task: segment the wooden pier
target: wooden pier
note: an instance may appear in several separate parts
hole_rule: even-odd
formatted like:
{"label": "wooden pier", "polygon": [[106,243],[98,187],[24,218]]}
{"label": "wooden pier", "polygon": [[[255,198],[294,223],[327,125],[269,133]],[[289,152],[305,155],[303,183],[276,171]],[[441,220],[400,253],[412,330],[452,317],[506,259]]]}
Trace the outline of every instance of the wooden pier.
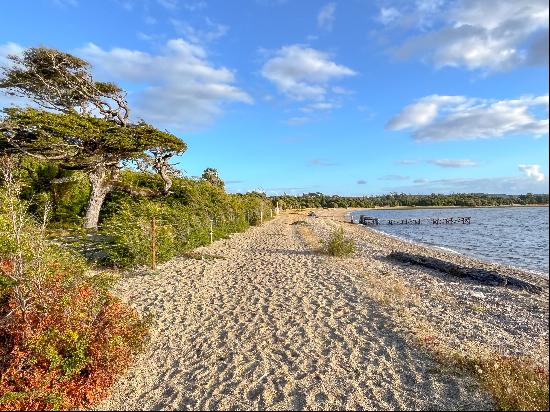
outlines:
{"label": "wooden pier", "polygon": [[[423,221],[429,224],[431,221],[431,224],[438,225],[455,224],[459,223],[464,224],[471,224],[471,217],[467,217],[431,218],[416,218],[394,219],[382,219],[368,216],[364,215],[360,215],[358,223],[364,225],[378,225],[382,224],[393,225],[407,225],[411,224],[416,225],[420,225]],[[351,223],[355,223],[352,216]]]}

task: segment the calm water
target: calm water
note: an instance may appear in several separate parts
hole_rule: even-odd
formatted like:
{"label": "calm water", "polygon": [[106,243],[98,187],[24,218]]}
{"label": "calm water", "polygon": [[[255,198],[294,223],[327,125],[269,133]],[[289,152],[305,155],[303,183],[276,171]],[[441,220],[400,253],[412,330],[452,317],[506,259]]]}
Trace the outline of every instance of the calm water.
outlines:
{"label": "calm water", "polygon": [[424,219],[420,225],[387,225],[385,221],[375,229],[403,238],[417,242],[446,248],[482,259],[536,271],[548,276],[549,264],[549,207],[519,207],[517,208],[468,208],[434,209],[369,210],[352,212],[356,223],[360,214],[386,219],[394,219],[444,217],[454,217],[471,216],[471,225],[463,224],[434,225]]}

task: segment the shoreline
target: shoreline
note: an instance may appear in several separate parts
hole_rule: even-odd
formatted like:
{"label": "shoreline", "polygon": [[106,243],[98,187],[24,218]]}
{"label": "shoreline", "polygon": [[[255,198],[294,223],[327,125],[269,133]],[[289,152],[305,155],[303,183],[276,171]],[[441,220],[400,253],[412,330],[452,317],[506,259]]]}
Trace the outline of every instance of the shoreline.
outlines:
{"label": "shoreline", "polygon": [[[484,263],[501,265],[510,268],[528,272],[546,279],[549,279],[549,273],[543,269],[536,269],[513,265],[509,264],[482,256],[469,253],[454,249],[452,246],[443,246],[435,244],[426,243],[416,240],[379,230],[373,227],[357,224],[367,230],[372,230],[399,240],[408,242],[425,247],[446,250],[450,251],[450,252],[477,259]],[[443,207],[401,208],[384,208],[358,209],[344,214],[344,220],[350,221],[351,213],[370,210],[408,210],[431,209],[437,209],[474,208],[472,207]],[[501,208],[500,207],[476,207],[479,208]],[[511,207],[532,207],[530,206],[508,206]],[[535,207],[548,207],[547,206],[532,206]]]}
{"label": "shoreline", "polygon": [[[350,209],[315,209],[320,218],[309,218],[306,211],[285,211],[273,220],[196,250],[197,254],[217,257],[210,259],[177,258],[160,266],[156,273],[147,272],[120,279],[114,292],[143,314],[151,313],[155,317],[149,345],[133,367],[117,382],[110,397],[96,407],[100,410],[110,409],[181,410],[227,409],[258,410],[403,409],[408,410],[431,409],[486,410],[494,407],[491,397],[471,375],[450,370],[438,360],[436,349],[468,356],[501,354],[507,356],[528,356],[548,371],[548,281],[525,272],[389,237],[385,234],[345,223],[345,215]],[[540,295],[505,287],[495,287],[390,260],[387,255],[394,250],[415,252],[470,266],[492,268],[539,285],[544,289]],[[319,246],[337,227],[343,227],[347,238],[354,239],[357,249],[353,257],[345,259],[328,257],[317,252]]]}
{"label": "shoreline", "polygon": [[487,259],[459,251],[448,247],[425,243],[377,230],[375,228],[367,227],[362,227],[366,230],[372,230],[377,232],[375,233],[383,234],[397,240],[410,243],[414,245],[443,251],[444,252],[459,255],[466,258],[470,258],[478,260],[483,264],[488,265],[496,265],[501,266],[509,270],[528,273],[530,275],[536,276],[549,280],[549,274],[543,271],[540,271],[519,266],[510,265],[494,260]]}

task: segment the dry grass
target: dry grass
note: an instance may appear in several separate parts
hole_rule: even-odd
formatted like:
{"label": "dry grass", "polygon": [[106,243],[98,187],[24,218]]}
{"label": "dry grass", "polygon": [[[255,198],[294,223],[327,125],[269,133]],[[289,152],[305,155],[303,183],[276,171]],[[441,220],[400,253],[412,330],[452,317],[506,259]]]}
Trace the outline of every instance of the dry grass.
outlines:
{"label": "dry grass", "polygon": [[548,371],[529,357],[511,357],[489,352],[481,348],[474,348],[458,351],[436,343],[429,348],[435,353],[438,360],[444,364],[475,376],[482,386],[486,390],[492,395],[497,410],[506,411],[547,411],[549,407],[549,398]]}
{"label": "dry grass", "polygon": [[365,276],[368,278],[370,287],[369,291],[369,295],[382,304],[386,306],[390,306],[399,311],[403,311],[407,309],[412,305],[418,305],[420,302],[420,297],[417,291],[415,290],[401,279],[393,276],[389,277],[388,274],[378,274],[370,273]]}
{"label": "dry grass", "polygon": [[304,242],[308,247],[314,251],[319,251],[322,245],[320,240],[318,236],[314,233],[310,226],[302,225],[297,225],[297,231],[299,235]]}

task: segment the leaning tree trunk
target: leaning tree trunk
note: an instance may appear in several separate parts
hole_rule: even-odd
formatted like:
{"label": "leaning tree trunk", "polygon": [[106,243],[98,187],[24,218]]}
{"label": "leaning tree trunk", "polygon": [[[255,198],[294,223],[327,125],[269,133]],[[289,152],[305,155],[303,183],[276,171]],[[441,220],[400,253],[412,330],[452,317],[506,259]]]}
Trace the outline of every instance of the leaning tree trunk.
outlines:
{"label": "leaning tree trunk", "polygon": [[91,191],[84,222],[84,228],[97,230],[100,211],[106,196],[112,188],[112,185],[110,181],[110,174],[106,167],[100,166],[90,172],[89,176],[91,187]]}

